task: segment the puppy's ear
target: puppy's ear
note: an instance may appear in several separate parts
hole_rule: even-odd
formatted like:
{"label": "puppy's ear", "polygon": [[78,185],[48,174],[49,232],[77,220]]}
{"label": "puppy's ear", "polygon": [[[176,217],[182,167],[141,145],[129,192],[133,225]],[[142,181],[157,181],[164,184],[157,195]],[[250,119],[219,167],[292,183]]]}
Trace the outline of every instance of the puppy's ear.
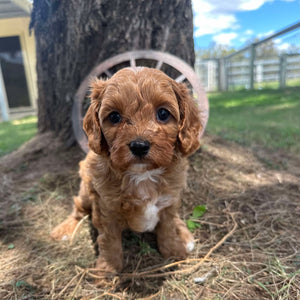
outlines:
{"label": "puppy's ear", "polygon": [[195,102],[192,98],[186,85],[181,83],[174,82],[173,83],[173,88],[176,95],[179,107],[180,113],[180,119],[178,139],[179,141],[179,149],[185,157],[186,156],[190,155],[198,149],[200,145],[199,137],[199,133],[202,127],[199,110]]}
{"label": "puppy's ear", "polygon": [[91,103],[89,108],[83,120],[83,128],[88,138],[88,142],[89,148],[93,151],[98,154],[102,154],[103,147],[106,143],[102,134],[101,128],[100,127],[100,123],[98,115],[101,105],[103,93],[105,92],[106,82],[97,79],[91,83],[91,93],[90,97],[91,99]]}

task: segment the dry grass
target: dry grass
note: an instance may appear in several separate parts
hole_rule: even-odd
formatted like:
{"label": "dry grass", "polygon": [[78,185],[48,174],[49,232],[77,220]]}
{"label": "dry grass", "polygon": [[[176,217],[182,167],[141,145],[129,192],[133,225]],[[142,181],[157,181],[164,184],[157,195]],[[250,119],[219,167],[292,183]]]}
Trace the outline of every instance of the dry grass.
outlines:
{"label": "dry grass", "polygon": [[199,221],[202,226],[194,232],[197,243],[196,249],[188,260],[180,262],[164,261],[157,251],[153,235],[141,235],[126,233],[123,240],[125,257],[125,268],[122,274],[111,278],[104,287],[96,287],[94,283],[96,275],[93,269],[95,257],[87,219],[82,223],[72,241],[57,243],[50,240],[49,233],[53,227],[66,217],[72,204],[71,196],[78,191],[77,163],[83,156],[77,148],[66,151],[47,133],[32,140],[18,151],[0,159],[0,167],[2,178],[0,194],[0,299],[300,299],[300,235],[299,231],[300,219],[299,201],[300,197],[300,167],[299,158],[289,156],[285,153],[274,154],[265,152],[261,149],[254,154],[249,149],[212,137],[205,137],[202,149],[191,158],[188,186],[183,195],[182,217],[188,219],[195,205],[205,204],[208,210]]}

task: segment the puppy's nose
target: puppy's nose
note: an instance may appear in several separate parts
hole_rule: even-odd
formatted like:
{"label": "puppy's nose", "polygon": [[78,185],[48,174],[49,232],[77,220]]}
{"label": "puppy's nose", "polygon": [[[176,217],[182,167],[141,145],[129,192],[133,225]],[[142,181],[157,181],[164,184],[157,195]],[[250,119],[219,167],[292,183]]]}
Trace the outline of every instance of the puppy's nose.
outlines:
{"label": "puppy's nose", "polygon": [[146,140],[138,139],[135,140],[129,143],[129,146],[130,150],[134,155],[139,157],[141,158],[145,156],[146,156],[149,151],[150,147],[150,142]]}

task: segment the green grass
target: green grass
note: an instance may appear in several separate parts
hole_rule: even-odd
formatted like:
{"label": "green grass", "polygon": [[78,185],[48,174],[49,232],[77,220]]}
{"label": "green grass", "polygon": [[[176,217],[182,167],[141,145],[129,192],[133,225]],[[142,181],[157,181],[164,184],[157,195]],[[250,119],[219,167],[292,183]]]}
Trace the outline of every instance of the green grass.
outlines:
{"label": "green grass", "polygon": [[271,89],[248,91],[250,90],[243,90],[231,92],[219,93],[212,93],[208,95],[210,103],[210,117],[207,130],[211,133],[219,135],[226,139],[234,141],[246,146],[254,146],[258,145],[275,150],[280,149],[287,150],[298,154],[300,150],[300,87],[292,87],[282,90],[277,90]]}
{"label": "green grass", "polygon": [[[270,81],[272,82],[268,82],[254,83],[254,89],[258,90],[265,89],[274,89],[278,90],[280,88],[280,84],[279,81]],[[299,87],[300,85],[300,80],[298,79],[290,79],[286,81],[286,87]],[[230,86],[229,89],[231,91],[236,91],[245,90],[245,85],[233,85],[235,86]]]}
{"label": "green grass", "polygon": [[[300,87],[290,87],[283,90],[267,89],[250,91],[244,90],[221,93],[212,93],[208,95],[210,103],[210,116],[207,129],[209,133],[216,134],[226,139],[237,142],[246,146],[254,146],[259,145],[273,150],[280,149],[287,150],[298,154],[300,150]],[[0,123],[0,157],[16,149],[37,133],[37,117],[27,117],[22,119],[8,122]]]}
{"label": "green grass", "polygon": [[7,122],[0,123],[0,157],[19,148],[24,142],[28,140],[32,137],[37,133],[37,117],[33,116],[21,119]]}
{"label": "green grass", "polygon": [[[277,82],[269,82],[255,83],[254,86],[255,89],[278,89],[280,88],[280,84],[279,81],[275,81]],[[286,87],[299,87],[300,85],[300,80],[298,79],[290,79],[286,81]]]}

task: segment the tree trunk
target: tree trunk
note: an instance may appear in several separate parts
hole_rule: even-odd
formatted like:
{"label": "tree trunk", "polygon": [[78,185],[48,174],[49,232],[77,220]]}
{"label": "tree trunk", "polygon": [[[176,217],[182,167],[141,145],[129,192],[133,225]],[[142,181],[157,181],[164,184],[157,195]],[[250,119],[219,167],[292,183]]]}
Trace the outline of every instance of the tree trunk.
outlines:
{"label": "tree trunk", "polygon": [[75,140],[72,128],[71,113],[74,96],[81,82],[94,66],[108,58],[126,51],[144,49],[153,49],[168,52],[181,58],[193,66],[194,62],[193,20],[191,0],[83,0],[34,0],[34,4],[31,23],[30,27],[34,29],[36,40],[38,84],[38,127],[40,132],[53,131],[65,141],[66,146],[73,144]]}

